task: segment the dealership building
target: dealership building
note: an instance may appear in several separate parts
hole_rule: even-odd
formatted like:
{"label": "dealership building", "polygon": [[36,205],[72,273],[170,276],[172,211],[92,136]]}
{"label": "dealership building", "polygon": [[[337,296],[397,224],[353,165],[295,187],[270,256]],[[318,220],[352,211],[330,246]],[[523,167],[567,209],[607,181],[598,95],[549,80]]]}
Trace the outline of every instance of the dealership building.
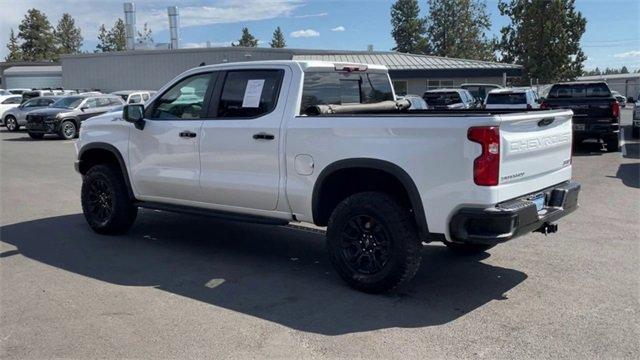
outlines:
{"label": "dealership building", "polygon": [[221,48],[200,48],[165,50],[138,50],[118,52],[83,54],[63,56],[60,61],[62,66],[62,85],[67,89],[99,89],[106,92],[134,89],[156,90],[185,70],[198,66],[203,63],[207,65],[234,62],[266,60],[318,60],[336,62],[377,64],[386,66],[398,94],[421,94],[428,89],[456,87],[463,83],[485,83],[505,85],[522,74],[522,67],[518,65],[472,60],[383,51],[357,51],[259,48],[223,47]]}

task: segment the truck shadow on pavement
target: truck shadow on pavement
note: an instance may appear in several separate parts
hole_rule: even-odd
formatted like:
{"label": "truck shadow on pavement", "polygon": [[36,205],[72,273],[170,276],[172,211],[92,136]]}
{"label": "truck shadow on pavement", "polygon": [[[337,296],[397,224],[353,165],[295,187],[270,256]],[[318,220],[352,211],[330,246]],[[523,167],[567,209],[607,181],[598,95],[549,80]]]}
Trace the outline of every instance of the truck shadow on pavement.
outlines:
{"label": "truck shadow on pavement", "polygon": [[0,254],[0,259],[20,255],[54,267],[113,284],[128,286],[148,286],[273,322],[301,331],[330,335],[335,335],[396,327],[407,328],[441,325],[452,321],[494,300],[506,300],[505,293],[527,279],[526,273],[481,263],[489,254],[472,257],[459,257],[449,252],[443,245],[424,246],[422,267],[413,281],[399,293],[386,295],[367,295],[348,288],[334,272],[326,256],[323,236],[280,227],[224,222],[206,218],[141,210],[135,227],[125,236],[104,236],[92,233],[81,214],[61,216],[7,225],[0,228],[0,240],[17,247]]}

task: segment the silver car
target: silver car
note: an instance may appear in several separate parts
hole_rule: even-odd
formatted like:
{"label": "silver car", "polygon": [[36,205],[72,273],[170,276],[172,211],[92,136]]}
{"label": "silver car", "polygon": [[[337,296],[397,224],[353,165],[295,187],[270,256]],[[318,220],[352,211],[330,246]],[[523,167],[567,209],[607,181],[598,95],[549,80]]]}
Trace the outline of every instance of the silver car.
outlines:
{"label": "silver car", "polygon": [[31,111],[47,107],[60,98],[61,97],[47,96],[33,98],[23,103],[17,107],[5,111],[1,120],[2,125],[7,127],[8,131],[18,131],[20,127],[26,125],[26,114]]}

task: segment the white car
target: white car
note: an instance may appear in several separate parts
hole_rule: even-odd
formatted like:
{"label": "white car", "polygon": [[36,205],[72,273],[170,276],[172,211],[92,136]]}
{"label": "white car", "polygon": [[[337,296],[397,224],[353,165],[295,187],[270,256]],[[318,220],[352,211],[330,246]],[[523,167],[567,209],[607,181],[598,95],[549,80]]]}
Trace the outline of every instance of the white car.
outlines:
{"label": "white car", "polygon": [[500,89],[496,89],[492,90],[488,93],[483,105],[484,109],[511,109],[526,110],[539,109],[540,106],[536,92],[530,88],[504,88]]}
{"label": "white car", "polygon": [[[340,276],[354,288],[368,292],[387,291],[412,278],[420,265],[422,242],[440,241],[456,252],[483,252],[497,244],[534,231],[548,233],[557,231],[556,221],[576,209],[580,185],[571,181],[572,110],[539,111],[534,113],[474,111],[452,113],[406,112],[397,101],[385,66],[285,60],[218,64],[194,68],[176,77],[145,104],[126,104],[123,111],[97,116],[82,124],[79,140],[75,144],[77,155],[76,169],[82,174],[81,202],[86,222],[97,233],[118,234],[126,231],[133,225],[139,207],[220,217],[225,219],[279,225],[304,221],[326,229],[329,256]],[[187,100],[182,94],[197,94]]]}
{"label": "white car", "polygon": [[451,110],[472,109],[476,108],[478,101],[468,90],[462,89],[436,89],[427,91],[423,94],[423,98],[429,107],[430,109],[441,110]]}
{"label": "white car", "polygon": [[127,104],[140,103],[144,103],[149,100],[149,99],[156,91],[140,90],[126,90],[122,91],[111,92],[112,95],[116,95],[122,98]]}
{"label": "white car", "polygon": [[5,117],[4,116],[4,112],[8,110],[17,107],[21,104],[22,100],[22,96],[18,95],[12,95],[14,94],[10,95],[0,95],[0,119]]}

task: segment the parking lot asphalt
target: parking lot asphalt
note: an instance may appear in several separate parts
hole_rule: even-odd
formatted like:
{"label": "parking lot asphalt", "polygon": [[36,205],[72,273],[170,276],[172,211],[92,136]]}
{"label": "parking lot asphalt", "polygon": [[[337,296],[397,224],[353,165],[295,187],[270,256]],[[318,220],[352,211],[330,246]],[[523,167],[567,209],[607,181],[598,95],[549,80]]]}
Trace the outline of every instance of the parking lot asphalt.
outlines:
{"label": "parking lot asphalt", "polygon": [[606,153],[598,143],[583,144],[573,157],[574,179],[582,183],[579,210],[559,223],[559,232],[549,236],[531,234],[499,246],[480,256],[459,258],[437,243],[424,246],[422,267],[411,284],[393,295],[367,295],[348,288],[330,267],[321,235],[286,228],[238,223],[152,211],[142,211],[133,229],[125,236],[111,237],[94,234],[82,218],[79,195],[81,179],[73,170],[74,151],[72,141],[30,139],[26,133],[0,131],[0,359],[83,358],[419,358],[640,358],[640,142],[630,140],[630,110],[623,110],[625,144],[622,153]]}

